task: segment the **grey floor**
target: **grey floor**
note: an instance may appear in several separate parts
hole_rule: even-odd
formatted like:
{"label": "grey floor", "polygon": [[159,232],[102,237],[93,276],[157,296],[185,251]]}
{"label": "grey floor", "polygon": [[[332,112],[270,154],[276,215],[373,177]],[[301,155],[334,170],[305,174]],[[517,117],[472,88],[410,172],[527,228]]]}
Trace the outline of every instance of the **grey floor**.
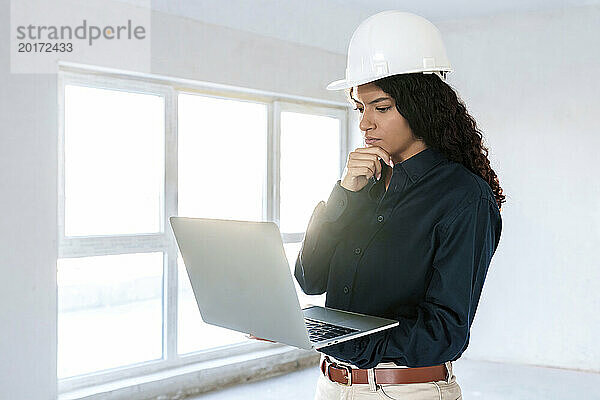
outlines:
{"label": "grey floor", "polygon": [[[553,399],[568,400],[600,400],[600,373],[591,373],[551,368],[536,367],[461,359],[453,363],[454,372],[461,387],[464,400],[480,399],[485,400],[549,400]],[[278,399],[299,400],[312,400],[319,371],[316,366],[307,369],[261,381],[229,388],[192,398],[195,400],[243,400],[253,399],[268,400]]]}

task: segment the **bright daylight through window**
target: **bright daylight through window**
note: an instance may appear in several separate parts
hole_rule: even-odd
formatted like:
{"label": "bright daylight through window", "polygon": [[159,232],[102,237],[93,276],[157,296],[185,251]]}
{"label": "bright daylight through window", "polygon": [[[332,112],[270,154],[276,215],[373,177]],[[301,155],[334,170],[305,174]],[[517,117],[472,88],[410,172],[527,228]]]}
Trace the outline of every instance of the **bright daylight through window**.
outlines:
{"label": "bright daylight through window", "polygon": [[[201,319],[185,268],[168,223],[170,215],[194,217],[278,222],[291,270],[294,265],[310,215],[318,202],[327,198],[340,173],[340,161],[345,132],[346,112],[341,108],[289,103],[264,98],[254,101],[223,96],[210,96],[194,90],[185,91],[163,82],[143,82],[67,73],[62,81],[62,97],[59,211],[60,255],[57,266],[59,308],[58,319],[58,377],[77,380],[84,375],[100,377],[98,383],[115,368],[125,368],[142,373],[148,365],[183,365],[212,350],[215,355],[226,346],[254,343],[240,333],[206,324]],[[324,304],[324,296],[304,296],[298,287],[301,304]]]}

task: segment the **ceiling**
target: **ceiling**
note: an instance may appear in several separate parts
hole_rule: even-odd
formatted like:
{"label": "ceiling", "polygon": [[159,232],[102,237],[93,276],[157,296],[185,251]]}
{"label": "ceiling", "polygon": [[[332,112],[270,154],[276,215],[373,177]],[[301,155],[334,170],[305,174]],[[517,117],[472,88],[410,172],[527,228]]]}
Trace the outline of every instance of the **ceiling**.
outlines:
{"label": "ceiling", "polygon": [[457,0],[450,1],[434,0],[407,1],[395,0],[230,0],[223,1],[204,0],[123,0],[132,3],[151,2],[153,9],[167,13],[227,27],[293,42],[316,47],[340,54],[345,54],[349,38],[358,24],[367,17],[380,11],[391,9],[398,9],[418,14],[434,22],[508,13],[524,13],[596,4],[600,4],[600,0],[505,0],[501,1]]}

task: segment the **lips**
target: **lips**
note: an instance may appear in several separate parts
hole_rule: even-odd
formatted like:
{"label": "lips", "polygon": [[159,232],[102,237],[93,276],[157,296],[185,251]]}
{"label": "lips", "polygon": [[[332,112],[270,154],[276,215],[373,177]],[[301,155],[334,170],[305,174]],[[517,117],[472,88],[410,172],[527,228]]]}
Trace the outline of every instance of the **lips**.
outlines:
{"label": "lips", "polygon": [[365,143],[368,144],[372,144],[380,140],[381,139],[376,138],[372,138],[368,137],[366,138],[365,139]]}

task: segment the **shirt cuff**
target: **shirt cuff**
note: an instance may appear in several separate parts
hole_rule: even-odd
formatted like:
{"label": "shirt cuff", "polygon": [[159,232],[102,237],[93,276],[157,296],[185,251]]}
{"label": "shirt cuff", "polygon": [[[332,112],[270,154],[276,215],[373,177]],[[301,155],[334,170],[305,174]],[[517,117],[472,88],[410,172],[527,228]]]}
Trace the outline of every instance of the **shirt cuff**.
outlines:
{"label": "shirt cuff", "polygon": [[386,350],[388,339],[387,333],[388,329],[384,331],[376,332],[369,335],[353,339],[336,344],[320,348],[319,351],[345,362],[351,363],[357,367],[363,369],[367,369],[375,367],[382,360]]}
{"label": "shirt cuff", "polygon": [[370,198],[368,194],[372,184],[368,184],[359,191],[351,191],[341,186],[341,180],[338,180],[334,186],[328,200],[323,214],[325,219],[330,222],[335,222],[343,220],[352,215],[369,202]]}

